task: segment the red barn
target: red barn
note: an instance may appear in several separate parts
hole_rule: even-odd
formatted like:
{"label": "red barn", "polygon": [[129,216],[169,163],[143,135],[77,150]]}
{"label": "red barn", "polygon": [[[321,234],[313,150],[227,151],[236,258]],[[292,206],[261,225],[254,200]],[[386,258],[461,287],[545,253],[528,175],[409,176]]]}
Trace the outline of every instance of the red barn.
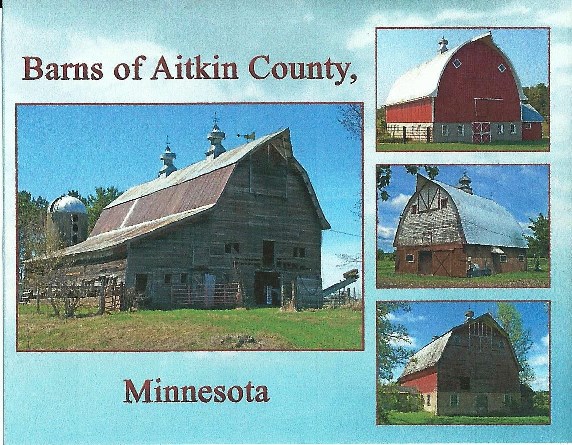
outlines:
{"label": "red barn", "polygon": [[424,409],[437,415],[481,415],[493,412],[509,412],[518,407],[521,399],[520,392],[519,372],[520,368],[513,348],[507,334],[488,312],[474,319],[472,311],[467,311],[465,323],[454,327],[444,334],[435,338],[411,357],[398,381],[402,386],[416,389],[423,397]]}
{"label": "red barn", "polygon": [[[393,85],[385,102],[387,130],[397,136],[401,136],[404,130],[408,138],[440,142],[460,142],[487,143],[493,141],[519,141],[525,137],[540,139],[541,135],[523,130],[523,110],[520,105],[528,99],[523,92],[520,81],[510,60],[494,42],[490,31],[452,49],[447,48],[448,41],[442,38],[437,56],[405,73]],[[534,110],[539,117],[539,113],[527,104],[525,112]]]}

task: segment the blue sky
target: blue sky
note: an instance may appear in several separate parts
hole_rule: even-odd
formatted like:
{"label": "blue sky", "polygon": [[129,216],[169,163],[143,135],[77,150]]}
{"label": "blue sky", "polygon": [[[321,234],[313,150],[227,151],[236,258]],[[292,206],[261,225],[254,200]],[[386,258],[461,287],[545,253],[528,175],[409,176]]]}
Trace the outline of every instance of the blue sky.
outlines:
{"label": "blue sky", "polygon": [[548,73],[548,30],[544,28],[520,29],[473,28],[469,29],[432,28],[428,29],[377,29],[377,87],[378,106],[383,104],[391,87],[395,80],[407,71],[431,59],[437,55],[439,47],[437,42],[444,36],[448,42],[447,48],[451,49],[479,35],[492,31],[493,40],[510,59],[519,77],[523,87],[536,85],[540,83],[549,84]]}
{"label": "blue sky", "polygon": [[[548,216],[548,175],[549,169],[547,165],[439,165],[439,174],[435,179],[450,185],[456,186],[460,177],[466,172],[472,182],[473,193],[480,196],[491,199],[506,208],[516,219],[523,228],[523,232],[528,233],[529,218],[536,218],[539,213]],[[394,165],[392,169],[392,177],[390,185],[387,190],[391,198],[387,201],[378,200],[378,211],[377,246],[387,252],[393,251],[392,245],[400,215],[415,189],[416,176],[406,173],[404,165]],[[427,176],[426,172],[421,168],[420,173]]]}
{"label": "blue sky", "polygon": [[[464,313],[468,310],[474,311],[476,317],[488,312],[496,318],[498,307],[496,301],[476,301],[448,302],[441,301],[425,302],[408,302],[411,312],[405,312],[400,310],[389,315],[391,320],[406,327],[409,336],[410,344],[404,343],[402,345],[415,352],[431,342],[434,335],[441,335],[447,332],[452,328],[461,324],[465,321]],[[527,356],[528,362],[534,370],[535,379],[531,385],[535,390],[548,390],[549,354],[549,305],[541,301],[511,301],[521,315],[523,328],[529,331],[532,345]],[[394,378],[398,377],[403,369],[403,365],[394,369]]]}
{"label": "blue sky", "polygon": [[341,104],[288,105],[284,104],[206,104],[189,105],[110,106],[106,105],[18,106],[18,188],[43,197],[50,201],[72,189],[77,190],[84,196],[94,193],[97,186],[115,186],[123,191],[130,187],[155,178],[162,164],[159,157],[165,148],[167,136],[172,151],[177,154],[175,164],[179,169],[203,159],[210,142],[205,137],[212,128],[215,111],[220,128],[227,134],[223,144],[229,150],[246,142],[236,135],[254,132],[260,137],[286,127],[290,128],[294,154],[308,172],[324,212],[333,229],[323,234],[324,280],[326,285],[341,279],[342,269],[331,265],[337,254],[359,254],[361,239],[361,224],[358,214],[353,214],[361,198],[361,136],[353,137],[339,122]]}

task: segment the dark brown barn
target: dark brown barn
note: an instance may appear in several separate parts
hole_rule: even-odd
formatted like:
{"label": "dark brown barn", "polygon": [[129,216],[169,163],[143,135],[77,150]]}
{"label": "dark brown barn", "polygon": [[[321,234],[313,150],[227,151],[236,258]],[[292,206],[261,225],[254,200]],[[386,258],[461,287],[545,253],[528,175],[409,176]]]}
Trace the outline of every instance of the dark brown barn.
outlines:
{"label": "dark brown barn", "polygon": [[458,277],[462,277],[527,270],[526,254],[527,243],[523,236],[521,227],[512,215],[504,208],[490,199],[484,198],[473,194],[470,184],[471,180],[465,174],[459,181],[459,185],[455,187],[417,175],[416,190],[402,212],[393,244],[396,249],[396,258],[395,271],[401,273],[412,273]]}
{"label": "dark brown barn", "polygon": [[464,324],[454,327],[425,346],[412,356],[398,380],[399,385],[417,389],[423,397],[424,409],[437,415],[482,415],[494,412],[508,412],[519,407],[520,401],[519,365],[507,334],[488,312],[474,319],[470,310]]}
{"label": "dark brown barn", "polygon": [[321,231],[330,228],[305,170],[293,155],[289,129],[283,129],[228,151],[221,145],[225,135],[216,124],[208,136],[211,143],[204,160],[179,170],[172,164],[175,157],[168,146],[161,158],[165,164],[156,179],[131,188],[105,208],[87,240],[58,252],[72,265],[69,269],[83,279],[112,276],[150,298],[155,306],[169,306],[172,302],[171,288],[178,285],[208,294],[217,284],[239,283],[244,304],[279,304],[281,295],[290,294],[292,281],[305,279],[321,290]]}

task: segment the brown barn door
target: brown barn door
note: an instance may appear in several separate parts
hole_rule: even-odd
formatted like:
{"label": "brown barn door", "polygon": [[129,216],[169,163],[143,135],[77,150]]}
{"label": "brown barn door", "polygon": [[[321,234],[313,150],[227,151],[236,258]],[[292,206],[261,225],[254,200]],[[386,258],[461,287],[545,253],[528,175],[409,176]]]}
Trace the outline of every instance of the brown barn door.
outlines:
{"label": "brown barn door", "polygon": [[434,260],[433,262],[434,266],[434,270],[432,271],[434,275],[448,276],[452,275],[451,265],[452,261],[452,251],[447,251],[435,251],[433,256]]}
{"label": "brown barn door", "polygon": [[428,275],[432,273],[432,251],[420,251],[418,261],[418,273],[421,274]]}

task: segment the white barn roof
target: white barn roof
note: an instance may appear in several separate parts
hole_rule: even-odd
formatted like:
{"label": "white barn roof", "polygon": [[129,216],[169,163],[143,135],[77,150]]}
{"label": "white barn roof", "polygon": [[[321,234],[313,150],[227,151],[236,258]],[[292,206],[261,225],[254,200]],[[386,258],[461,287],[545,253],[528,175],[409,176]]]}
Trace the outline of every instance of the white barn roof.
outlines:
{"label": "white barn roof", "polygon": [[527,243],[523,236],[523,230],[511,213],[493,200],[476,195],[467,193],[457,188],[444,183],[426,178],[418,174],[418,181],[430,181],[443,188],[449,195],[456,206],[466,242],[470,244],[505,247],[527,248]]}
{"label": "white barn roof", "polygon": [[504,57],[509,65],[514,76],[517,86],[520,100],[525,100],[527,99],[523,92],[520,81],[511,61],[493,41],[491,33],[489,32],[469,40],[454,48],[438,54],[432,59],[408,71],[396,80],[391,88],[384,105],[393,105],[412,101],[418,99],[437,96],[440,80],[447,64],[460,49],[468,44],[481,40],[497,49]]}

